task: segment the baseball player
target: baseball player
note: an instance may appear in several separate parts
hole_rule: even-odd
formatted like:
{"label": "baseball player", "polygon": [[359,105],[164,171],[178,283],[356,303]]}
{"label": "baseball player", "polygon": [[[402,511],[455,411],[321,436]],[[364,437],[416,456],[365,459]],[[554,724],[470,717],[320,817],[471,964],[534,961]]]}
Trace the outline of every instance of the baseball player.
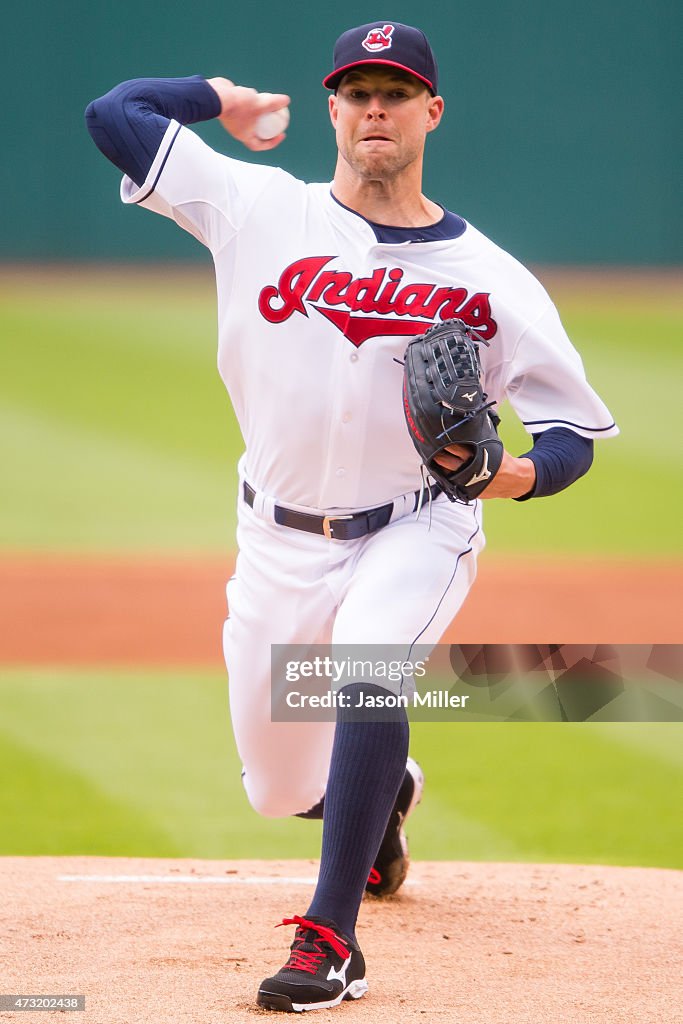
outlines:
{"label": "baseball player", "polygon": [[[232,721],[249,801],[261,815],[323,817],[320,874],[311,904],[284,920],[297,928],[287,964],[260,984],[259,1005],[289,1012],[331,1007],[366,993],[365,964],[354,930],[363,891],[385,896],[400,887],[408,867],[404,823],[422,793],[422,773],[408,755],[408,720],[401,706],[377,721],[359,721],[340,703],[335,722],[271,721],[271,644],[390,644],[406,651],[436,644],[469,592],[483,544],[482,505],[486,498],[534,499],[560,491],[589,470],[594,439],[618,433],[609,411],[587,382],[581,363],[545,290],[529,272],[469,223],[422,194],[422,165],[427,136],[438,128],[444,109],[433,51],[421,30],[384,20],[348,30],[335,43],[332,71],[324,79],[338,152],[332,184],[306,184],[281,169],[222,155],[209,147],[186,126],[216,117],[231,136],[256,153],[281,144],[289,97],[258,93],[223,78],[126,81],[89,105],[85,116],[90,134],[103,153],[123,172],[121,199],[169,217],[207,246],[215,262],[219,332],[218,365],[246,442],[240,463],[237,573],[227,586],[229,616],[223,629]],[[438,485],[429,488],[430,515],[417,511],[424,494],[419,457],[406,425],[401,394],[404,353],[410,339],[451,318],[460,321],[481,339],[481,383],[494,406],[507,398],[534,441],[520,458],[503,450],[499,466],[475,501],[450,501]],[[350,706],[360,692],[382,696],[390,685],[358,678],[341,689]],[[456,442],[438,456],[444,471],[467,466],[469,447]]]}

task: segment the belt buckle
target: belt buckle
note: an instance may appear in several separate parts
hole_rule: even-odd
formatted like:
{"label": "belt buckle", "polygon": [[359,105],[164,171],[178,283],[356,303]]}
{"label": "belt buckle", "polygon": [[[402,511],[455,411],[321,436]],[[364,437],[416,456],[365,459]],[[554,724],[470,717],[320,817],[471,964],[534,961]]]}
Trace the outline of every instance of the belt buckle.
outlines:
{"label": "belt buckle", "polygon": [[332,523],[338,520],[346,520],[353,519],[353,514],[348,515],[334,516],[324,516],[322,522],[324,536],[328,539],[334,539]]}

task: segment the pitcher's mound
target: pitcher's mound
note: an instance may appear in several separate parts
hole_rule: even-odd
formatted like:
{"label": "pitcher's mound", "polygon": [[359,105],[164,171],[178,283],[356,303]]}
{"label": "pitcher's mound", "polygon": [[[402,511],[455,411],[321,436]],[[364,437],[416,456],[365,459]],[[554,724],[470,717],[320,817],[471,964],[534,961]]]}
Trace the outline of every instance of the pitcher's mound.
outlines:
{"label": "pitcher's mound", "polygon": [[[312,1022],[503,1024],[669,1024],[683,1020],[683,872],[651,869],[578,866],[430,862],[414,864],[402,893],[386,901],[365,900],[357,933],[368,964],[369,995],[359,1001],[313,1014]],[[2,901],[2,993],[84,995],[86,1012],[69,1019],[75,1024],[226,1024],[294,1019],[256,1008],[254,1001],[259,982],[283,964],[294,930],[273,927],[283,916],[306,911],[318,865],[312,861],[205,861],[67,857],[69,858],[0,858],[0,890]],[[0,1020],[19,1022],[16,1012],[0,1012]],[[56,1017],[35,1012],[31,1024]]]}

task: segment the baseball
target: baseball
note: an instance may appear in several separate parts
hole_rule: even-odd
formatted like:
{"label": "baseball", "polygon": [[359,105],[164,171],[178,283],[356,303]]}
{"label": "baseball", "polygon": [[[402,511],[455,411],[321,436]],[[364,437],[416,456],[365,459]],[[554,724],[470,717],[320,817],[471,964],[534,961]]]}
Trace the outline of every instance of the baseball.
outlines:
{"label": "baseball", "polygon": [[255,133],[258,138],[262,140],[268,140],[273,138],[285,131],[289,123],[290,119],[289,107],[287,106],[274,112],[266,113],[259,116],[255,126]]}

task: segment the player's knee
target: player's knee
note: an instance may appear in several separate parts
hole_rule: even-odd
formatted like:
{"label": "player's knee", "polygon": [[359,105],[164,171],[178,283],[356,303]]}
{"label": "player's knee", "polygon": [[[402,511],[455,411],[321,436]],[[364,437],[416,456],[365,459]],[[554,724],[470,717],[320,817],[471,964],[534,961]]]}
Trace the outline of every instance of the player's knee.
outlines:
{"label": "player's knee", "polygon": [[320,802],[321,792],[307,789],[284,788],[279,779],[276,784],[266,782],[256,785],[246,774],[244,778],[245,789],[252,808],[260,815],[273,818],[288,817],[308,811]]}
{"label": "player's knee", "polygon": [[290,802],[280,794],[272,793],[260,789],[257,793],[247,793],[252,808],[261,816],[275,818],[288,816],[295,812],[290,810]]}

